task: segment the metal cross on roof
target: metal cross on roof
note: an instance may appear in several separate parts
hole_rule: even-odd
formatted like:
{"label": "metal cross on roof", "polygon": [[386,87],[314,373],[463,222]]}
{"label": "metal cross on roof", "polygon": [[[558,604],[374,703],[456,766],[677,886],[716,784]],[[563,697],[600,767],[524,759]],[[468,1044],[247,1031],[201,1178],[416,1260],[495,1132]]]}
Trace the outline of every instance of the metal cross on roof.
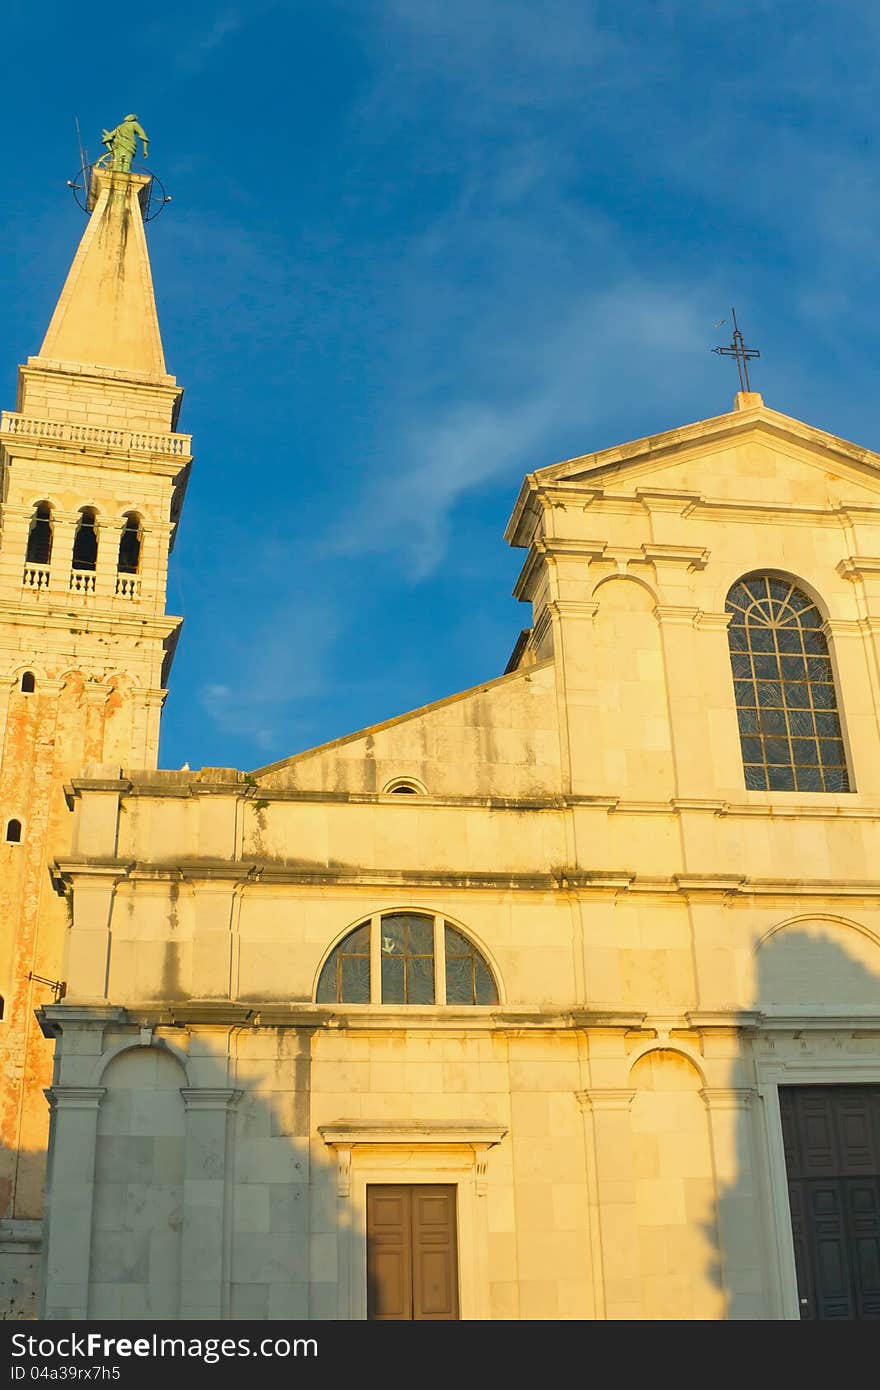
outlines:
{"label": "metal cross on roof", "polygon": [[732,307],[731,311],[734,328],[731,344],[727,347],[718,346],[711,350],[717,354],[732,356],[736,358],[739,375],[741,392],[751,392],[748,369],[748,360],[760,357],[760,351],[753,348],[747,348],[744,343],[743,336],[738,327],[735,311]]}

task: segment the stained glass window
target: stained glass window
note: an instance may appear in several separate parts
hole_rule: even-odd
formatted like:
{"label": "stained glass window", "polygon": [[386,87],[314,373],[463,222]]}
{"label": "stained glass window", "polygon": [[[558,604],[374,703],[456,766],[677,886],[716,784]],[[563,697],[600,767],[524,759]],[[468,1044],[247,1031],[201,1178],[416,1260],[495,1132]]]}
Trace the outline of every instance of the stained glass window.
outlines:
{"label": "stained glass window", "polygon": [[448,1004],[494,1004],[499,1001],[494,981],[483,958],[473,945],[458,931],[446,924],[445,929],[446,983],[446,996]]}
{"label": "stained glass window", "polygon": [[433,917],[417,915],[396,914],[381,917],[381,932],[382,1003],[431,1004],[435,1000],[434,977],[434,930]]}
{"label": "stained glass window", "polygon": [[789,580],[765,575],[752,575],[736,583],[728,595],[726,608],[731,614],[728,636],[746,787],[752,789],[846,792],[850,787],[832,670],[820,613],[813,602]]}
{"label": "stained glass window", "polygon": [[[428,1005],[444,1001],[451,1005],[489,1005],[498,1003],[498,991],[492,974],[482,954],[463,934],[432,913],[398,912],[381,915],[355,929],[332,951],[321,970],[316,995],[317,1003],[375,1003],[409,1005]],[[371,945],[380,966],[377,987],[371,979]],[[378,931],[378,942],[372,942],[372,932]],[[439,939],[439,951],[435,953],[435,941]],[[435,923],[441,935],[435,935]]]}
{"label": "stained glass window", "polygon": [[370,1003],[370,926],[368,924],[354,930],[333,951],[325,963],[320,976],[317,992],[317,1003],[347,1002],[352,1003]]}

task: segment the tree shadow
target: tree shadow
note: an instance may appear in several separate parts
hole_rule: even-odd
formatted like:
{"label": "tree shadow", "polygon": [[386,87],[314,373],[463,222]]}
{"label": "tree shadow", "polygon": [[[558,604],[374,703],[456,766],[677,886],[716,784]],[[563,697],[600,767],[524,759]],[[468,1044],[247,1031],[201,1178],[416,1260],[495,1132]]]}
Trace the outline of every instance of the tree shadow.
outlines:
{"label": "tree shadow", "polygon": [[730,1153],[716,1151],[717,1219],[705,1222],[709,1276],[724,1292],[725,1316],[732,1319],[880,1318],[880,944],[855,924],[819,916],[782,926],[764,938],[755,952],[753,1002],[739,1017],[741,1052],[729,1075],[730,1095],[738,1099]]}
{"label": "tree shadow", "polygon": [[53,1094],[40,1318],[70,1320],[177,1320],[182,1319],[319,1320],[340,1318],[340,1231],[351,1227],[351,1204],[340,1197],[336,1153],[311,1136],[308,1040],[268,1028],[192,1030],[118,1022],[106,1028],[100,1052],[100,1030],[63,1017],[53,1009],[53,1026],[65,1033]]}

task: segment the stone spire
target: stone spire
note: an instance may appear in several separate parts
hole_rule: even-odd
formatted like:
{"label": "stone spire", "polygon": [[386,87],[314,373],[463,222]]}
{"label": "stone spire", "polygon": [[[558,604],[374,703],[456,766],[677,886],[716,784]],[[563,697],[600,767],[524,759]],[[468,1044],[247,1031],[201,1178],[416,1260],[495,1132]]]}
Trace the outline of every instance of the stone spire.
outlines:
{"label": "stone spire", "polygon": [[69,362],[154,376],[166,376],[143,220],[150,176],[97,167],[92,172],[89,196],[90,218],[41,348],[39,358],[56,362]]}

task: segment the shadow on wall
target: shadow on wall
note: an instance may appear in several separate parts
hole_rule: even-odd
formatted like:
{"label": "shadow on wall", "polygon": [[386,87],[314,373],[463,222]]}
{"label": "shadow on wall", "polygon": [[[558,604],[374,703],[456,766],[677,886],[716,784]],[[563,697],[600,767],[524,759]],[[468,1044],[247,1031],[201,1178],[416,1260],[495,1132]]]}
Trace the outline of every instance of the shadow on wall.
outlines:
{"label": "shadow on wall", "polygon": [[[0,1218],[0,1320],[10,1321],[36,1318],[39,1298],[40,1274],[40,1220],[21,1219],[8,1214]],[[5,1174],[26,1168],[32,1179],[34,1174],[41,1175],[45,1169],[45,1150],[13,1150],[0,1145],[0,1170]]]}
{"label": "shadow on wall", "polygon": [[[210,1317],[238,1319],[330,1319],[338,1317],[337,1229],[341,1218],[336,1156],[320,1142],[309,1152],[309,1060],[295,1036],[266,1029],[232,1037],[234,1060],[208,1049],[206,1036],[194,1035],[186,1055],[171,1028],[141,1046],[135,1033],[103,1069],[90,1121],[93,1145],[79,1100],[67,1112],[61,1097],[54,1116],[50,1210],[65,1215],[51,1224],[46,1257],[46,1318],[153,1320]],[[77,1230],[84,1186],[90,1187],[91,1209]]]}
{"label": "shadow on wall", "polygon": [[[714,1126],[717,1214],[725,1262],[722,1270],[715,1222],[705,1224],[713,1282],[724,1294],[722,1317],[737,1319],[794,1317],[862,1319],[880,1316],[880,944],[870,933],[843,919],[818,917],[782,925],[762,940],[753,958],[753,1010],[765,1016],[732,1069],[728,1087],[744,1101],[728,1112],[730,1119]],[[877,1019],[876,1027],[866,1027],[866,1015]],[[754,1027],[754,1019],[743,1016],[743,1027]],[[794,1244],[799,1247],[795,1279]],[[794,1209],[794,1239],[789,1190]]]}

